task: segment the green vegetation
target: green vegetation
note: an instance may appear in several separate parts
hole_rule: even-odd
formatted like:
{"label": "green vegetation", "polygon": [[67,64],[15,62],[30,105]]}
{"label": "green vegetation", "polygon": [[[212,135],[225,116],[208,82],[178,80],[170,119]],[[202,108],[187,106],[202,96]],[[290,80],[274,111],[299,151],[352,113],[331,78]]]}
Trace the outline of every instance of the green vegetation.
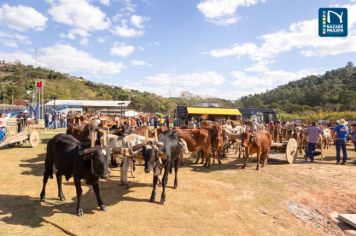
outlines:
{"label": "green vegetation", "polygon": [[176,106],[174,102],[169,99],[147,92],[141,92],[134,90],[130,90],[119,87],[96,83],[84,80],[82,77],[74,77],[67,74],[60,73],[55,71],[42,68],[36,68],[19,64],[13,65],[4,65],[0,67],[0,102],[11,103],[11,97],[30,100],[30,96],[25,92],[29,89],[33,88],[37,79],[44,80],[45,91],[44,96],[45,101],[48,101],[54,98],[61,99],[72,99],[125,100],[131,100],[133,108],[136,109],[149,112],[162,112],[173,111]]}
{"label": "green vegetation", "polygon": [[[309,76],[299,80],[290,82],[288,84],[280,86],[264,93],[243,97],[238,101],[240,106],[247,107],[259,107],[276,108],[282,113],[297,114],[299,113],[307,116],[313,113],[327,112],[356,111],[356,67],[353,66],[352,62],[348,62],[346,67],[326,72],[324,75],[318,76]],[[335,116],[335,113],[330,113],[330,116]]]}
{"label": "green vegetation", "polygon": [[34,87],[35,79],[41,79],[45,81],[45,92],[44,97],[47,102],[55,97],[58,99],[93,99],[132,100],[132,108],[142,111],[151,112],[172,112],[175,108],[177,104],[184,105],[193,105],[204,102],[217,103],[223,107],[255,107],[276,108],[281,115],[281,118],[296,118],[309,119],[318,118],[322,119],[355,118],[356,107],[356,69],[350,61],[345,67],[327,72],[323,75],[319,76],[309,76],[299,80],[290,82],[264,93],[246,96],[234,102],[227,100],[216,98],[204,98],[188,92],[182,92],[180,97],[172,98],[165,98],[152,93],[127,89],[117,86],[112,86],[88,81],[81,77],[77,77],[44,68],[36,68],[19,64],[0,64],[0,103],[11,103],[12,98],[31,99],[26,91]]}

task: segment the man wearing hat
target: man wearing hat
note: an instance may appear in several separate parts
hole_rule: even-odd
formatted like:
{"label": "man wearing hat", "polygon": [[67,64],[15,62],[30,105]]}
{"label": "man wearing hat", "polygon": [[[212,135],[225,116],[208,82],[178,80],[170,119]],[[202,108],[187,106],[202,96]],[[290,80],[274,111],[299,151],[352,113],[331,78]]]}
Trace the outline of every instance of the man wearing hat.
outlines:
{"label": "man wearing hat", "polygon": [[318,127],[316,122],[314,121],[313,121],[311,126],[308,127],[303,130],[304,132],[307,136],[307,140],[306,155],[310,160],[312,163],[314,160],[314,152],[316,148],[316,144],[319,142],[320,136],[323,132],[321,128]]}
{"label": "man wearing hat", "polygon": [[340,149],[342,149],[343,155],[343,160],[342,164],[345,165],[347,160],[347,154],[346,149],[347,137],[349,133],[349,129],[347,126],[348,122],[347,122],[343,119],[341,119],[337,121],[338,125],[335,127],[336,137],[336,154],[337,164],[341,163],[340,162]]}

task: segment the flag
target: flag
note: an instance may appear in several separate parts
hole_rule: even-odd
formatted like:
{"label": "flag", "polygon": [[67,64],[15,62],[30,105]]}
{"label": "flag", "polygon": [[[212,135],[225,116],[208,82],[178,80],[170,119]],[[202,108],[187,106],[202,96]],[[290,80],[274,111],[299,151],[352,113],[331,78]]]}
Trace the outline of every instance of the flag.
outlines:
{"label": "flag", "polygon": [[42,84],[43,86],[42,81],[38,80],[40,81],[36,81],[36,87],[38,88],[42,88]]}

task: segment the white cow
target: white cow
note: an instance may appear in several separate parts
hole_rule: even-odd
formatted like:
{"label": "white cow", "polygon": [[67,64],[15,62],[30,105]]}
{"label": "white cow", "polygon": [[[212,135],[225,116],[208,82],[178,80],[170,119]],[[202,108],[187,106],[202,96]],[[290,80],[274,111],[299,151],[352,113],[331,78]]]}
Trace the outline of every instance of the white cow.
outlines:
{"label": "white cow", "polygon": [[[122,163],[120,169],[121,175],[120,180],[121,178],[121,184],[124,185],[128,185],[127,174],[129,169],[131,169],[131,176],[135,178],[136,176],[134,172],[133,158],[135,158],[126,152],[123,157]],[[122,147],[125,148],[132,148],[137,145],[140,144],[145,143],[147,137],[135,134],[131,134],[126,136],[122,139]]]}
{"label": "white cow", "polygon": [[[141,153],[134,154],[134,156],[132,156],[132,154],[127,152],[129,148],[130,149],[137,145],[149,142],[154,142],[154,139],[150,139],[136,134],[132,134],[125,136],[122,141],[122,145],[124,149],[124,154],[120,171],[121,171],[121,184],[124,185],[128,186],[128,182],[127,175],[129,168],[131,168],[131,173],[133,177],[136,177],[134,173],[133,166],[133,158],[138,158],[143,159]],[[187,155],[191,153],[188,150],[186,142],[184,140],[180,139],[179,143],[181,148],[180,155],[181,161],[182,163],[184,155]],[[146,146],[147,149],[152,148],[154,147],[148,143]]]}
{"label": "white cow", "polygon": [[332,140],[331,130],[328,128],[324,128],[323,131],[322,137],[324,138],[322,140],[323,146],[324,149],[328,149]]}

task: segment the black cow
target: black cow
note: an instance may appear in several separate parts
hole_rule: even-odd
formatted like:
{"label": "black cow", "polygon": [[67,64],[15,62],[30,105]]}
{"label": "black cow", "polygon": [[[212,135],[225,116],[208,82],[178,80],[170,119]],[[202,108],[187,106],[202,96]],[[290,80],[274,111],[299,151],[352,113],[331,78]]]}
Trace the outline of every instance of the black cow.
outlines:
{"label": "black cow", "polygon": [[158,182],[158,176],[160,173],[163,165],[164,171],[162,180],[162,184],[163,190],[161,195],[161,199],[160,203],[163,205],[166,200],[165,188],[168,181],[168,172],[172,173],[172,166],[174,165],[175,170],[175,174],[174,187],[176,189],[178,185],[178,180],[177,176],[179,164],[180,148],[178,135],[175,131],[169,130],[159,134],[158,140],[163,143],[162,147],[158,147],[146,145],[142,150],[145,162],[145,172],[148,173],[153,170],[154,174],[153,179],[153,189],[150,200],[151,202],[155,201],[157,182]]}
{"label": "black cow", "polygon": [[53,178],[53,164],[57,171],[56,176],[58,188],[58,196],[62,202],[65,198],[62,189],[62,176],[63,174],[68,181],[73,175],[76,189],[77,199],[77,210],[76,214],[79,216],[83,216],[83,211],[81,203],[82,188],[81,187],[81,179],[85,180],[87,184],[92,185],[97,199],[98,204],[101,210],[105,211],[105,206],[100,196],[99,185],[99,178],[104,179],[108,179],[108,170],[109,160],[100,148],[91,148],[85,147],[85,144],[80,142],[71,135],[63,134],[58,134],[50,140],[47,145],[47,150],[45,162],[45,168],[43,180],[43,187],[40,196],[41,201],[45,201],[45,189],[48,178]]}

